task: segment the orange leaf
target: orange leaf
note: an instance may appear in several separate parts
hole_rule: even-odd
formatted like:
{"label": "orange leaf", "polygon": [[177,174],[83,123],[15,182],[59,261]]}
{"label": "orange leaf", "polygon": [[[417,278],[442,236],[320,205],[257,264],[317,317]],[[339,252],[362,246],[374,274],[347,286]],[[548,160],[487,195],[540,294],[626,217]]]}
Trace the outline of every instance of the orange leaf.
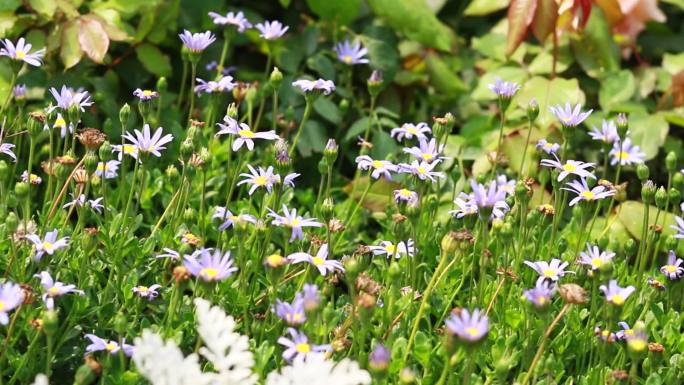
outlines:
{"label": "orange leaf", "polygon": [[536,9],[531,27],[534,35],[542,44],[551,32],[552,33],[556,25],[558,17],[558,6],[555,0],[538,0]]}
{"label": "orange leaf", "polygon": [[537,4],[537,0],[512,0],[508,10],[508,31],[506,55],[510,56],[516,50],[523,40],[534,17]]}
{"label": "orange leaf", "polygon": [[603,10],[607,20],[610,26],[613,26],[617,24],[622,20],[624,16],[619,5],[618,0],[594,0],[596,5],[597,5]]}

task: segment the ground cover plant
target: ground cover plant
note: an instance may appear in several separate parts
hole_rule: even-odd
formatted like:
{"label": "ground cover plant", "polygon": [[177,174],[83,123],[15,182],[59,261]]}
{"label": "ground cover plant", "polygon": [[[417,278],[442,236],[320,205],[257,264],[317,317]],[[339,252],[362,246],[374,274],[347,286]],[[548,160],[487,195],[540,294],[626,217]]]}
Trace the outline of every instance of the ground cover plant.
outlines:
{"label": "ground cover plant", "polygon": [[0,3],[0,200],[0,384],[298,384],[684,384],[683,298],[684,178],[681,128],[684,124],[684,4],[677,0],[472,0],[220,1],[6,0]]}

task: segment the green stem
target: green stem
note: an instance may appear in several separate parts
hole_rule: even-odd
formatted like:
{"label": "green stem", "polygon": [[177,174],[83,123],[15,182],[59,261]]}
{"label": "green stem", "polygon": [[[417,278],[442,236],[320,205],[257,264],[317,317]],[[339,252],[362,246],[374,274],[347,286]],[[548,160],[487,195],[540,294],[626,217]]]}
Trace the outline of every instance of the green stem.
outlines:
{"label": "green stem", "polygon": [[190,102],[187,121],[189,122],[191,120],[193,111],[195,103],[195,90],[194,92],[196,75],[197,61],[192,59],[191,64],[191,74],[189,94],[190,96]]}
{"label": "green stem", "polygon": [[306,99],[306,103],[303,115],[298,129],[289,151],[289,157],[292,158],[302,132],[303,128],[309,117],[311,110],[311,99],[308,95],[305,99]]}

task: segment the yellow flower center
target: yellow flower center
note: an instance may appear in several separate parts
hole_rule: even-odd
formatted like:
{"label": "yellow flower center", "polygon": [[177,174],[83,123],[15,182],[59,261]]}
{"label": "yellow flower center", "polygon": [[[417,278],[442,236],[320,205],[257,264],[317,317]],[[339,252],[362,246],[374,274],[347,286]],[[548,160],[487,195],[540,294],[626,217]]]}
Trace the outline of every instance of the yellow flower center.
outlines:
{"label": "yellow flower center", "polygon": [[60,117],[59,117],[55,120],[55,124],[53,124],[57,127],[62,127],[66,126],[66,122],[64,118]]}
{"label": "yellow flower center", "polygon": [[625,300],[625,299],[622,295],[616,294],[618,295],[614,295],[610,298],[610,302],[611,302],[616,305],[620,306],[624,304]]}
{"label": "yellow flower center", "polygon": [[478,331],[476,328],[472,327],[469,327],[465,329],[465,332],[470,335],[470,336],[475,337],[478,335]]}
{"label": "yellow flower center", "polygon": [[556,271],[552,269],[544,269],[543,272],[543,276],[547,278],[551,278],[556,276]]}
{"label": "yellow flower center", "polygon": [[4,310],[5,306],[5,302],[0,300],[0,311]]}
{"label": "yellow flower center", "polygon": [[546,302],[546,297],[542,296],[538,296],[540,297],[537,297],[537,303],[540,305],[544,305]]}
{"label": "yellow flower center", "polygon": [[620,151],[622,152],[619,152],[617,157],[621,160],[625,160],[629,159],[630,154],[624,151]]}
{"label": "yellow flower center", "polygon": [[108,167],[106,163],[102,162],[97,165],[97,170],[100,171],[107,171],[108,169]]}
{"label": "yellow flower center", "polygon": [[128,144],[124,145],[123,146],[123,152],[127,154],[134,154],[136,151],[136,146]]}
{"label": "yellow flower center", "polygon": [[254,179],[254,183],[258,186],[265,186],[268,180],[268,177],[266,176],[256,176]]}
{"label": "yellow flower center", "polygon": [[298,343],[300,344],[296,344],[296,351],[300,353],[308,353],[311,351],[311,347],[310,344],[306,343]]}
{"label": "yellow flower center", "polygon": [[316,256],[312,258],[312,261],[314,265],[319,266],[323,264],[324,264],[325,260],[320,257]]}
{"label": "yellow flower center", "polygon": [[143,90],[142,95],[145,97],[150,97],[154,95],[154,92],[150,90]]}
{"label": "yellow flower center", "polygon": [[595,194],[591,191],[584,191],[580,193],[580,196],[586,200],[594,200],[595,198]]}
{"label": "yellow flower center", "polygon": [[404,198],[408,198],[411,197],[411,191],[407,189],[402,189],[399,191],[399,195]]}
{"label": "yellow flower center", "polygon": [[394,253],[396,250],[396,246],[392,244],[388,244],[383,248],[389,253]]}
{"label": "yellow flower center", "polygon": [[242,129],[244,130],[239,130],[238,133],[241,137],[249,138],[253,138],[255,134],[250,130],[246,130]]}
{"label": "yellow flower center", "polygon": [[673,265],[667,265],[666,264],[665,269],[668,273],[675,273],[677,269],[677,267]]}
{"label": "yellow flower center", "polygon": [[143,293],[147,293],[149,289],[148,287],[144,286],[139,286],[138,288],[138,292]]}
{"label": "yellow flower center", "polygon": [[595,268],[599,268],[601,267],[603,263],[601,259],[599,258],[593,258],[591,261],[591,265]]}
{"label": "yellow flower center", "polygon": [[105,349],[110,352],[116,349],[117,347],[117,345],[111,342],[110,342],[105,345]]}
{"label": "yellow flower center", "polygon": [[545,143],[543,147],[546,149],[550,149],[553,148],[553,143],[548,142],[546,143]]}
{"label": "yellow flower center", "polygon": [[628,340],[628,346],[633,350],[638,352],[644,350],[647,346],[647,342],[644,340],[640,338],[635,338]]}
{"label": "yellow flower center", "polygon": [[577,168],[576,166],[572,164],[567,163],[563,165],[563,170],[567,172],[573,172],[577,170]]}
{"label": "yellow flower center", "polygon": [[204,276],[205,277],[209,280],[213,280],[218,274],[219,273],[217,269],[213,268],[204,268],[200,270],[200,275]]}
{"label": "yellow flower center", "polygon": [[17,59],[21,59],[25,58],[26,54],[25,52],[21,51],[16,51],[16,55]]}
{"label": "yellow flower center", "polygon": [[267,256],[266,260],[268,265],[272,267],[277,267],[283,264],[284,259],[281,255],[277,254],[274,254]]}
{"label": "yellow flower center", "polygon": [[625,331],[624,329],[624,334],[628,336],[632,336],[634,334],[634,330],[632,329],[626,329]]}
{"label": "yellow flower center", "polygon": [[52,287],[48,289],[48,294],[51,296],[55,296],[59,294],[59,290],[58,288],[53,286],[54,287]]}
{"label": "yellow flower center", "polygon": [[416,170],[419,172],[417,173],[423,174],[427,173],[427,172],[426,168],[422,166],[418,166]]}
{"label": "yellow flower center", "polygon": [[406,129],[407,132],[411,134],[417,134],[417,130],[412,126],[408,126]]}
{"label": "yellow flower center", "polygon": [[303,316],[301,313],[296,313],[292,315],[292,319],[294,322],[298,322],[302,320]]}
{"label": "yellow flower center", "polygon": [[601,333],[604,338],[606,338],[610,336],[610,331],[608,330],[603,330]]}
{"label": "yellow flower center", "polygon": [[384,166],[383,162],[382,162],[378,160],[373,160],[372,163],[372,167],[378,169],[383,168]]}
{"label": "yellow flower center", "polygon": [[44,242],[43,243],[43,249],[48,252],[50,252],[54,250],[54,245],[50,242],[46,242],[48,241]]}
{"label": "yellow flower center", "polygon": [[422,158],[427,161],[429,161],[433,159],[434,157],[434,155],[429,153],[424,153],[423,155],[422,153]]}
{"label": "yellow flower center", "polygon": [[349,64],[353,62],[353,59],[351,55],[344,55],[343,58],[342,58],[345,63]]}
{"label": "yellow flower center", "polygon": [[290,223],[290,226],[294,227],[299,226],[301,222],[300,221],[298,218],[294,218]]}

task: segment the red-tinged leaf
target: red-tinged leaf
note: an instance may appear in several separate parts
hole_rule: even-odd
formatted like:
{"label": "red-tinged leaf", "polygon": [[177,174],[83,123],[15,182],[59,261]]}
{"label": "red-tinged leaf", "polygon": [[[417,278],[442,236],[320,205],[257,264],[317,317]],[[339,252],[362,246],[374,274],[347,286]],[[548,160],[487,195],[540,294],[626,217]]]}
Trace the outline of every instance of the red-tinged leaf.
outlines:
{"label": "red-tinged leaf", "polygon": [[82,49],[90,59],[97,63],[102,63],[109,46],[109,38],[102,24],[93,18],[82,17],[78,19],[79,29],[79,41]]}
{"label": "red-tinged leaf", "polygon": [[555,0],[537,0],[537,6],[534,14],[534,18],[531,27],[533,34],[543,44],[547,37],[552,33],[555,28],[558,17],[558,5]]}
{"label": "red-tinged leaf", "polygon": [[603,10],[609,25],[613,26],[617,24],[622,20],[624,16],[621,10],[620,5],[617,0],[595,0],[596,5],[597,5]]}
{"label": "red-tinged leaf", "polygon": [[514,53],[525,37],[529,27],[534,17],[537,4],[537,0],[512,0],[508,10],[508,31],[506,55],[509,56]]}
{"label": "red-tinged leaf", "polygon": [[76,65],[81,59],[83,55],[83,52],[80,46],[79,39],[79,26],[77,21],[70,21],[65,23],[61,33],[60,56],[66,70]]}

